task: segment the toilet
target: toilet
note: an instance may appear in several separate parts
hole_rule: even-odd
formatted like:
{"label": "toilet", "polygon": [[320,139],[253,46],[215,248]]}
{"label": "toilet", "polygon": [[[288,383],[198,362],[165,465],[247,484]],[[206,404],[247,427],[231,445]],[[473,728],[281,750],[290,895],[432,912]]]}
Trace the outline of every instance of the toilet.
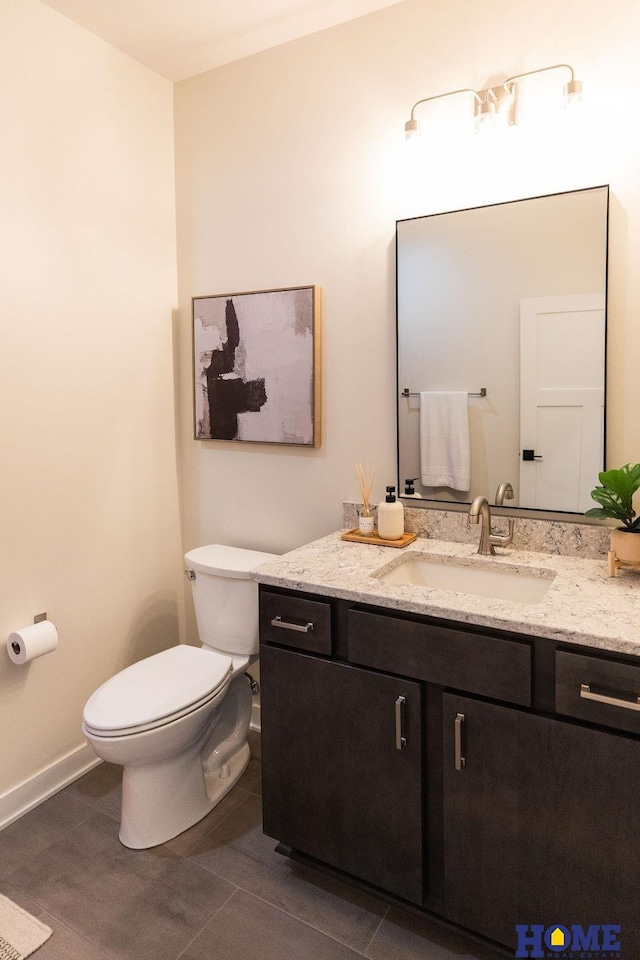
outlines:
{"label": "toilet", "polygon": [[83,714],[82,730],[91,748],[100,759],[123,766],[120,841],[129,848],[144,849],[166,842],[202,819],[231,789],[249,764],[250,750],[247,740],[252,704],[250,678],[245,675],[246,668],[258,658],[258,588],[250,570],[276,557],[272,554],[215,544],[194,549],[185,555],[186,573],[191,581],[200,646],[178,645],[135,663],[105,682],[87,701]]}

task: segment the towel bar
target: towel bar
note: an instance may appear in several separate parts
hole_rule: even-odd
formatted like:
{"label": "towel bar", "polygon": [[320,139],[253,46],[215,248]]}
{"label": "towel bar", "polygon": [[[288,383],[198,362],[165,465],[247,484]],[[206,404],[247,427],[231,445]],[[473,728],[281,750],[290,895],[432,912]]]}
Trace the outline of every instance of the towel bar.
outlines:
{"label": "towel bar", "polygon": [[[468,397],[486,397],[487,392],[486,388],[482,387],[479,392],[472,392],[468,393]],[[419,397],[421,393],[415,392],[410,392],[409,388],[405,387],[401,395],[404,397]]]}

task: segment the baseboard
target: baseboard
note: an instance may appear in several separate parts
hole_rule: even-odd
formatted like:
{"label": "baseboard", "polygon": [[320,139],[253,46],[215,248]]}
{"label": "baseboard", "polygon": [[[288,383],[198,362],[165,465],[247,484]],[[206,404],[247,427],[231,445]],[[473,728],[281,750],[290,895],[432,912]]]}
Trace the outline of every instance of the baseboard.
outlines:
{"label": "baseboard", "polygon": [[62,789],[101,762],[88,745],[84,744],[21,784],[0,796],[0,829],[4,828]]}

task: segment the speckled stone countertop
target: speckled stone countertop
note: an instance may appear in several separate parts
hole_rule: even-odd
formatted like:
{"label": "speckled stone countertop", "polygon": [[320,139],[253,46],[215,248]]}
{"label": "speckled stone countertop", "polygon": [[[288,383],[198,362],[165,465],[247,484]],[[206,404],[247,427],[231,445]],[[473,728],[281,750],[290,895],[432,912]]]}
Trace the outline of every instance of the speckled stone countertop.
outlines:
{"label": "speckled stone countertop", "polygon": [[[458,622],[550,638],[559,641],[640,656],[640,571],[621,570],[616,578],[607,577],[606,558],[594,560],[498,547],[495,557],[478,556],[476,545],[421,538],[403,549],[343,541],[338,532],[287,553],[255,569],[252,575],[259,583],[316,594],[321,594],[394,610],[422,614]],[[481,569],[511,569],[515,576],[522,573],[553,579],[545,596],[535,603],[503,600],[414,585],[393,583],[380,578],[379,574],[418,555]]]}

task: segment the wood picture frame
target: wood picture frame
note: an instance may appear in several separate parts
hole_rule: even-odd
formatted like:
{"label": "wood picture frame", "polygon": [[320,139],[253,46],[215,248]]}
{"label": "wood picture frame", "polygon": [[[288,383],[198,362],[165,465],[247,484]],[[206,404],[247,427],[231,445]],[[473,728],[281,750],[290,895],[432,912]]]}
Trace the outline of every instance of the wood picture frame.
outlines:
{"label": "wood picture frame", "polygon": [[194,439],[199,440],[220,440],[316,447],[320,445],[320,370],[321,292],[319,287],[312,285],[270,290],[192,297],[194,409]]}

